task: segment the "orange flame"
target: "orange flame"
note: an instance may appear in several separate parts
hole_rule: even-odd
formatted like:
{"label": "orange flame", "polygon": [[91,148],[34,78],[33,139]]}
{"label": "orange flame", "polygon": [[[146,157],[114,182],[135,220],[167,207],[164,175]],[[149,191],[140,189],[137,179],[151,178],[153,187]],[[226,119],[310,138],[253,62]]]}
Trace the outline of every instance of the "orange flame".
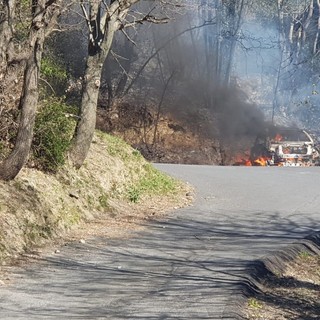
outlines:
{"label": "orange flame", "polygon": [[235,159],[234,165],[243,166],[268,166],[268,160],[272,160],[271,159],[270,157],[265,157],[261,156],[253,160],[250,160],[249,157],[247,158],[238,155]]}
{"label": "orange flame", "polygon": [[283,138],[278,132],[274,138],[275,141],[278,142],[282,141],[283,139]]}
{"label": "orange flame", "polygon": [[234,156],[234,165],[241,166],[252,166],[252,164],[249,158],[249,152],[243,152],[245,153],[240,153]]}
{"label": "orange flame", "polygon": [[267,166],[268,164],[268,160],[270,160],[269,158],[265,157],[260,157],[258,158],[253,161],[254,165],[259,166]]}

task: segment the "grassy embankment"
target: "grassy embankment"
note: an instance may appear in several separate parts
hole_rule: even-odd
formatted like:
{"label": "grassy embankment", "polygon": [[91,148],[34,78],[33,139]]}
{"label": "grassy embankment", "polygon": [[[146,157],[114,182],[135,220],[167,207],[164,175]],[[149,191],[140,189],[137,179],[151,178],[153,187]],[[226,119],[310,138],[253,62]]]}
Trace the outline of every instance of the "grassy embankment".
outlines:
{"label": "grassy embankment", "polygon": [[[121,228],[121,223],[128,233],[131,228],[132,221],[140,221],[152,215],[156,216],[171,208],[188,204],[187,187],[181,183],[159,172],[141,156],[139,152],[133,149],[121,140],[101,132],[97,132],[88,157],[83,167],[79,170],[75,170],[65,165],[55,174],[47,174],[39,170],[27,168],[23,169],[15,180],[8,182],[0,182],[0,260],[4,261],[40,245],[47,244],[55,239],[63,237],[70,231],[81,225],[85,222],[103,220],[106,227],[105,232],[108,233],[108,224],[113,229],[118,220],[117,229]],[[83,228],[90,228],[89,224]]]}

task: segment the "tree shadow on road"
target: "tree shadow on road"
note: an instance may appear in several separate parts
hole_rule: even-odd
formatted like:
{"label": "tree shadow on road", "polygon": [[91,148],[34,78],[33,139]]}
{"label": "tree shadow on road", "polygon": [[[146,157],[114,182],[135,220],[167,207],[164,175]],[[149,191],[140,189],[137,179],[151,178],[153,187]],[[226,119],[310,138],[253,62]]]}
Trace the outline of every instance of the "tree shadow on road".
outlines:
{"label": "tree shadow on road", "polygon": [[[252,261],[303,238],[318,224],[313,218],[303,219],[303,225],[294,219],[281,217],[279,213],[257,212],[247,213],[237,212],[233,214],[220,212],[221,218],[211,213],[189,210],[184,217],[178,217],[167,220],[149,222],[145,231],[136,233],[132,238],[122,240],[98,238],[88,240],[84,243],[71,243],[61,248],[60,253],[37,259],[37,263],[19,271],[17,275],[23,277],[13,287],[18,296],[31,297],[35,302],[28,305],[13,301],[9,304],[2,302],[1,308],[9,314],[22,313],[30,318],[91,319],[205,319],[221,319],[222,315],[233,318],[240,315],[239,302],[246,286],[258,291],[255,279],[249,274]],[[19,310],[13,310],[18,304]],[[2,294],[1,299],[5,301]]]}

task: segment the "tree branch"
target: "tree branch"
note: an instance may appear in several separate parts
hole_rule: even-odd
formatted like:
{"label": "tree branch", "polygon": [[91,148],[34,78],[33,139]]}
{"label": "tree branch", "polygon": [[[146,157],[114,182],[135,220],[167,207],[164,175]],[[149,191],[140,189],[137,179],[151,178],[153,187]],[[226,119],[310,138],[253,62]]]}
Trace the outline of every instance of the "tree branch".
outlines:
{"label": "tree branch", "polygon": [[175,35],[169,39],[152,54],[145,62],[141,67],[137,73],[135,78],[132,81],[124,92],[124,94],[127,94],[137,80],[140,75],[144,69],[155,56],[171,42],[184,34],[188,32],[192,31],[196,29],[202,28],[207,26],[217,24],[214,22],[207,22],[207,21],[202,24],[203,25],[194,26],[184,30],[179,33]]}

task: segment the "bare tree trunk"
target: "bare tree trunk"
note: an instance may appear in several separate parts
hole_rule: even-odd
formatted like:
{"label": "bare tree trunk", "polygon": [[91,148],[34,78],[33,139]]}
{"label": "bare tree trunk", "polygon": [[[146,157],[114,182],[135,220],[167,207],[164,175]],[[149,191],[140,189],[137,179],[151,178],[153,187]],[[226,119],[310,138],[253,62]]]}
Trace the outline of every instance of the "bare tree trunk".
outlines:
{"label": "bare tree trunk", "polygon": [[[198,48],[196,44],[196,40],[193,31],[190,31],[190,37],[191,41],[195,56],[196,62],[196,68],[197,74],[200,79],[201,76],[201,71],[199,58],[200,56]],[[189,17],[188,22],[188,28],[190,29],[192,28],[191,23],[191,17]]]}
{"label": "bare tree trunk", "polygon": [[[111,48],[115,32],[121,28],[125,28],[126,23],[125,19],[130,8],[141,0],[111,0],[109,5],[106,6],[106,2],[101,0],[89,0],[87,3],[89,7],[88,12],[84,2],[81,2],[81,6],[88,25],[89,35],[89,45],[88,49],[89,55],[85,75],[85,85],[83,91],[80,113],[80,119],[76,127],[72,145],[69,152],[69,156],[72,163],[75,168],[80,168],[87,156],[92,140],[94,134],[96,118],[96,112],[98,96],[101,78],[102,67]],[[148,21],[156,23],[157,19],[147,13],[139,22]],[[130,25],[138,24],[138,19],[133,23],[128,24]],[[100,9],[104,4],[105,10]],[[165,23],[166,19],[164,20],[160,22]]]}
{"label": "bare tree trunk", "polygon": [[313,53],[314,55],[317,54],[319,47],[319,41],[320,23],[320,18],[319,14],[320,10],[320,1],[318,0],[314,1],[316,2],[317,10],[316,10],[318,14],[316,27],[316,32],[313,45]]}
{"label": "bare tree trunk", "polygon": [[16,83],[13,81],[21,75],[20,70],[23,70],[18,67],[17,63],[14,68],[10,68],[10,63],[13,55],[16,51],[14,47],[13,34],[13,26],[15,15],[15,0],[4,0],[0,5],[0,107],[8,111],[10,107],[9,101],[7,93],[12,91],[13,87],[16,87]]}
{"label": "bare tree trunk", "polygon": [[96,122],[96,111],[100,85],[100,81],[102,69],[102,64],[100,56],[96,55],[97,56],[88,56],[87,63],[84,80],[85,79],[82,96],[80,110],[80,119],[77,124],[72,146],[69,155],[73,165],[77,168],[81,167],[87,155],[94,134]]}
{"label": "bare tree trunk", "polygon": [[47,21],[46,16],[48,8],[48,3],[44,0],[38,0],[33,7],[33,18],[28,43],[28,57],[24,74],[23,91],[20,100],[20,107],[21,111],[18,131],[14,148],[10,154],[0,165],[0,179],[6,180],[10,180],[14,179],[28,159],[29,154],[33,137],[33,131],[38,101],[38,83],[40,67],[43,50],[43,45],[47,31],[52,27],[52,23],[57,16],[58,9],[53,13]]}
{"label": "bare tree trunk", "polygon": [[115,98],[119,98],[123,97],[123,94],[128,82],[130,70],[132,66],[134,57],[134,44],[135,38],[130,39],[132,42],[127,41],[124,48],[125,48],[125,54],[126,58],[121,64],[122,74],[120,79],[118,83],[114,94]]}
{"label": "bare tree trunk", "polygon": [[[119,17],[115,12],[108,14],[106,26],[100,25],[100,7],[98,8],[90,8],[91,15],[88,20],[89,28],[89,39],[88,56],[84,79],[85,83],[84,84],[80,109],[80,119],[77,124],[69,153],[69,157],[73,166],[77,169],[81,167],[88,154],[95,130],[96,120],[96,113],[101,77],[103,65],[110,50],[113,40],[115,31],[119,29]],[[90,25],[95,25],[97,30],[90,29]],[[102,30],[106,30],[107,35],[104,35]]]}
{"label": "bare tree trunk", "polygon": [[155,120],[155,124],[153,138],[152,146],[154,147],[156,143],[157,139],[156,140],[157,136],[158,126],[160,118],[162,104],[170,82],[174,75],[174,70],[166,81],[164,85],[163,91],[158,105],[156,118]]}
{"label": "bare tree trunk", "polygon": [[15,13],[15,0],[4,0],[0,7],[0,77],[1,81],[4,77],[3,73],[7,66],[7,60],[8,52],[12,47],[8,45],[11,43],[13,30],[12,29],[12,25]]}
{"label": "bare tree trunk", "polygon": [[276,78],[274,86],[274,92],[272,106],[272,111],[271,120],[274,125],[274,120],[276,112],[279,110],[279,99],[278,95],[279,93],[280,79],[281,75],[283,58],[283,52],[281,52],[281,57],[278,65]]}
{"label": "bare tree trunk", "polygon": [[244,0],[242,0],[240,4],[240,7],[237,13],[238,17],[236,17],[236,8],[234,8],[234,14],[231,18],[233,21],[236,20],[233,27],[231,31],[232,36],[231,37],[231,43],[229,51],[229,57],[227,63],[225,75],[225,84],[228,85],[230,84],[230,80],[231,72],[233,64],[236,47],[237,42],[237,38],[241,25],[242,18],[244,7]]}
{"label": "bare tree trunk", "polygon": [[304,23],[303,34],[302,33],[303,44],[305,44],[307,36],[307,32],[312,20],[314,8],[314,0],[310,0],[310,2],[308,14]]}
{"label": "bare tree trunk", "polygon": [[33,136],[33,130],[38,100],[38,79],[39,69],[37,64],[37,60],[42,58],[41,57],[42,52],[38,52],[31,57],[27,64],[24,77],[24,92],[21,101],[21,111],[19,127],[14,148],[8,157],[0,165],[0,179],[6,180],[10,180],[14,179],[26,162],[28,158]]}

